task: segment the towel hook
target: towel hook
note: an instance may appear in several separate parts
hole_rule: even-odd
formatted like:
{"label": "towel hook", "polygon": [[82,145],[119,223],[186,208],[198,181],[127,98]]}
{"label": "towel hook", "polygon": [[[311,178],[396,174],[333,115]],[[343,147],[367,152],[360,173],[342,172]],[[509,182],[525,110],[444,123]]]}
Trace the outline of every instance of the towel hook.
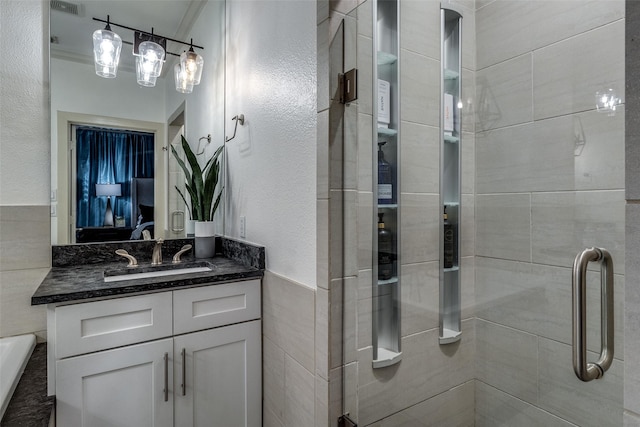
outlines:
{"label": "towel hook", "polygon": [[200,142],[204,139],[206,139],[208,144],[211,143],[211,134],[206,135],[208,136],[204,136],[198,139],[198,148],[196,151],[196,155],[200,155],[204,153],[205,150],[204,149],[200,152],[198,152],[200,148]]}
{"label": "towel hook", "polygon": [[242,114],[238,114],[240,115],[237,115],[232,118],[235,122],[234,132],[231,138],[227,137],[226,136],[225,142],[229,142],[230,141],[236,137],[236,134],[238,123],[240,123],[240,125],[244,125],[244,115]]}

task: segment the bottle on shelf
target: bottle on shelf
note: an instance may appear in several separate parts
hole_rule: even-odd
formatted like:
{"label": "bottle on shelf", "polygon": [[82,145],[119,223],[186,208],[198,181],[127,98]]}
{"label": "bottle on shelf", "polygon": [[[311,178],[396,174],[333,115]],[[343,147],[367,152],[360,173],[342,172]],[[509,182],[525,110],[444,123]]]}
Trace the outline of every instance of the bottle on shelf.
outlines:
{"label": "bottle on shelf", "polygon": [[444,228],[444,268],[453,268],[454,264],[454,249],[455,236],[453,224],[448,220],[448,215],[446,211],[447,206],[444,206],[443,220]]}
{"label": "bottle on shelf", "polygon": [[379,222],[378,223],[378,279],[383,280],[391,279],[393,272],[393,240],[391,231],[385,228],[385,224],[383,220],[384,213],[378,213]]}
{"label": "bottle on shelf", "polygon": [[394,191],[393,184],[393,177],[392,168],[389,162],[385,160],[382,148],[386,141],[379,141],[378,146],[378,204],[393,204],[393,195]]}

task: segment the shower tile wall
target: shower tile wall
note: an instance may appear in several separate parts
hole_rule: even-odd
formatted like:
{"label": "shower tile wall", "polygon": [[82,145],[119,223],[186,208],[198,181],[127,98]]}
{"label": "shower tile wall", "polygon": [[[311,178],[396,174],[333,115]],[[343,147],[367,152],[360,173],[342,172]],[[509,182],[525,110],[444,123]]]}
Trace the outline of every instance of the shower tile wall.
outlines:
{"label": "shower tile wall", "polygon": [[[344,335],[344,339],[331,345],[331,371],[338,380],[344,375],[345,386],[333,382],[334,375],[330,375],[330,394],[341,397],[344,391],[344,410],[362,426],[431,425],[435,420],[444,425],[474,425],[475,336],[474,305],[474,193],[475,187],[474,150],[475,43],[472,1],[451,2],[463,9],[463,77],[463,96],[468,113],[463,122],[463,148],[464,175],[462,180],[464,211],[462,254],[463,280],[463,338],[460,343],[441,347],[438,342],[439,236],[441,210],[439,192],[440,1],[401,1],[400,6],[401,131],[400,158],[402,220],[399,226],[401,233],[401,309],[402,363],[375,371],[372,367],[372,253],[374,196],[372,192],[372,168],[375,152],[372,142],[372,28],[371,24],[372,2],[362,2],[356,13],[346,16],[334,9],[331,20],[345,19],[345,70],[358,66],[359,100],[345,107],[331,103],[329,114],[330,220],[331,334]],[[341,52],[336,49],[342,33],[331,32],[330,63],[342,64]],[[341,320],[342,305],[339,292],[344,287],[345,312]],[[333,408],[336,414],[343,408]]]}
{"label": "shower tile wall", "polygon": [[[611,85],[624,97],[624,52],[625,4],[623,0],[590,2],[588,7],[579,7],[572,1],[527,1],[476,1],[477,58],[476,87],[476,234],[475,238],[476,258],[476,426],[581,425],[622,425],[625,245],[624,142],[624,107],[611,116],[594,111],[595,92]],[[571,267],[576,253],[588,246],[603,246],[612,252],[616,283],[615,360],[611,369],[600,382],[598,394],[577,379],[566,363],[571,359]],[[590,350],[598,350],[599,316],[588,320]],[[588,279],[589,301],[598,301],[599,275],[591,272]],[[599,309],[595,303],[588,312],[598,315]]]}

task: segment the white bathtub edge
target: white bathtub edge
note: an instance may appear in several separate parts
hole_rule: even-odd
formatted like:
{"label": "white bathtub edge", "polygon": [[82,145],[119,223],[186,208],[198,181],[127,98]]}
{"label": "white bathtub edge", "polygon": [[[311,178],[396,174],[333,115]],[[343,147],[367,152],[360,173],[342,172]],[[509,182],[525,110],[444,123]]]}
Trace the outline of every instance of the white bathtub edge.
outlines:
{"label": "white bathtub edge", "polygon": [[28,334],[12,337],[0,338],[0,421],[2,419],[17,385],[27,364],[36,344],[36,336],[33,334]]}

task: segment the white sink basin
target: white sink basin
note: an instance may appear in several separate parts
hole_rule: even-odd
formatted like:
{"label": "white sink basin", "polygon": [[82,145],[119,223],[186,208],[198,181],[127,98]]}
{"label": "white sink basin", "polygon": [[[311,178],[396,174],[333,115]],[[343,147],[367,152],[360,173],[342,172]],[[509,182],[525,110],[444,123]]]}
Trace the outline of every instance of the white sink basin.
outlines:
{"label": "white sink basin", "polygon": [[201,265],[197,265],[195,266],[186,266],[182,268],[164,269],[160,267],[147,271],[135,272],[135,270],[127,271],[126,273],[120,274],[105,273],[104,282],[110,282],[141,279],[176,275],[196,273],[207,272],[213,271],[213,267]]}

